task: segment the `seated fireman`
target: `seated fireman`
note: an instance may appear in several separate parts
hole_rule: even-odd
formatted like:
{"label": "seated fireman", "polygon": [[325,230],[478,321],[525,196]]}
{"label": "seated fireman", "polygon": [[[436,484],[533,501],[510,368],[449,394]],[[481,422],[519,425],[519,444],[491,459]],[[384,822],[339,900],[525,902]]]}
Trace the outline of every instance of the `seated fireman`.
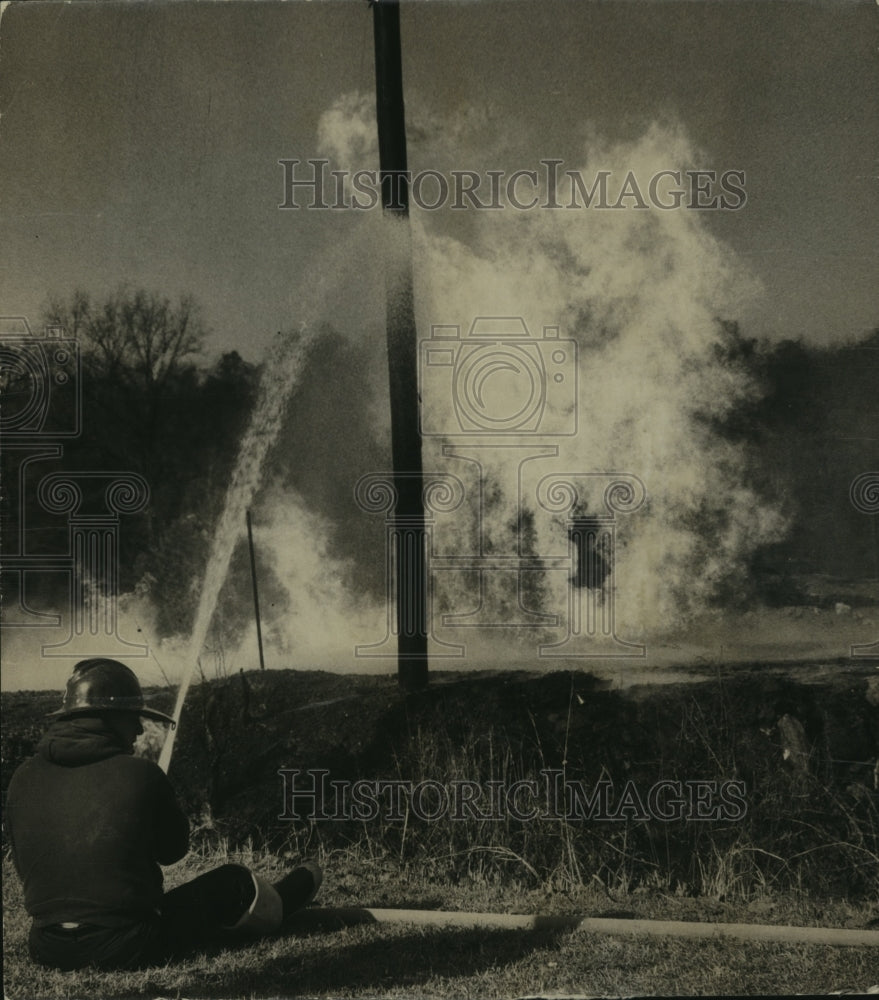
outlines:
{"label": "seated fireman", "polygon": [[210,942],[275,931],[287,915],[309,902],[321,883],[321,869],[309,862],[295,869],[273,886],[241,865],[226,864],[164,894],[161,866],[180,860],[188,851],[189,829],[166,774],[153,762],[133,756],[134,741],[142,731],[140,716],[174,725],[167,715],[146,707],[136,674],[114,659],[88,659],[77,664],[67,686],[63,702],[37,749],[37,754],[17,769],[8,788],[6,822],[15,866],[23,882],[26,908],[32,920],[28,949],[34,962],[66,971],[91,965],[106,969],[133,968],[164,961]]}

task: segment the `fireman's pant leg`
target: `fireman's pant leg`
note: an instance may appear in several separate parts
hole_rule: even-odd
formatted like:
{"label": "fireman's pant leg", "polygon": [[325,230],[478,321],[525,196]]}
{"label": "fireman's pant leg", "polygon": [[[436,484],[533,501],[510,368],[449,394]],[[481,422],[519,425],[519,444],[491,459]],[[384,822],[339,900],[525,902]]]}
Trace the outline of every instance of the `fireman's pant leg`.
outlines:
{"label": "fireman's pant leg", "polygon": [[227,864],[208,872],[166,893],[163,899],[161,923],[167,952],[177,954],[201,947],[213,941],[246,933],[265,933],[277,928],[281,921],[281,902],[273,888],[241,865]]}

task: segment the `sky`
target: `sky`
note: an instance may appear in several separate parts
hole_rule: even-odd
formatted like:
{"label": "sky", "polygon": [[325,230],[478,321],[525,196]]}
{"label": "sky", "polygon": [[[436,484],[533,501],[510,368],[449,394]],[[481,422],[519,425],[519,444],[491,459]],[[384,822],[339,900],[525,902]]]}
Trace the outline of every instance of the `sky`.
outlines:
{"label": "sky", "polygon": [[[554,470],[629,469],[648,484],[644,514],[618,529],[619,627],[636,639],[704,601],[731,571],[742,573],[756,547],[784,536],[782,509],[743,486],[747,455],[732,445],[707,444],[691,418],[694,407],[722,419],[751,389],[716,360],[716,317],[738,321],[746,334],[771,343],[794,337],[822,347],[856,340],[879,323],[879,9],[875,3],[529,0],[403,0],[401,25],[409,168],[427,178],[424,202],[434,196],[436,179],[471,170],[486,204],[490,177],[536,170],[541,178],[536,208],[502,210],[412,206],[416,321],[422,339],[439,323],[468,327],[475,316],[522,316],[532,333],[553,325],[580,350],[577,387],[550,393],[548,412],[562,427],[571,409],[581,414],[576,434],[560,440]],[[33,2],[7,4],[0,19],[0,315],[27,317],[38,332],[44,306],[81,288],[97,299],[123,285],[197,299],[208,328],[207,355],[236,350],[251,363],[268,358],[279,333],[329,322],[361,351],[365,390],[347,417],[375,441],[387,444],[386,384],[382,383],[385,262],[397,259],[377,210],[280,208],[289,198],[282,161],[323,159],[342,176],[341,199],[350,199],[353,172],[376,167],[372,17],[364,2]],[[354,645],[374,638],[386,609],[366,598],[339,544],[351,512],[276,485],[262,496],[257,538],[292,599],[292,621],[269,624],[267,642],[275,661],[389,670],[387,663],[350,662]],[[545,162],[552,160],[590,186],[606,171],[612,208],[546,209]],[[728,194],[727,210],[667,209],[669,176],[649,195],[651,179],[690,169],[733,179],[731,188],[714,183],[706,198]],[[483,464],[501,499],[478,529],[501,552],[520,484],[540,488],[494,453]],[[35,679],[21,635],[6,641],[4,686],[60,686],[67,665],[59,661]],[[451,426],[445,372],[438,366],[422,382],[422,410],[441,427]],[[470,504],[437,531],[446,553],[463,550],[486,506]],[[311,368],[326,382],[305,423],[343,435],[330,370]],[[326,441],[303,459],[324,495],[352,496],[344,470],[315,469],[328,463]],[[460,613],[472,598],[450,572],[440,575],[439,599]],[[560,552],[560,526],[535,528],[541,553]],[[546,586],[549,604],[564,606],[568,577],[558,573]],[[425,462],[442,465],[441,436],[424,438]],[[472,454],[452,467],[474,497]],[[708,510],[718,527],[711,537],[691,526]],[[499,608],[510,596],[493,576]],[[639,193],[618,198],[627,177]],[[528,201],[526,179],[513,193]]]}
{"label": "sky", "polygon": [[[169,294],[192,293],[203,305],[214,351],[237,349],[250,360],[260,360],[273,333],[293,326],[301,309],[304,276],[347,235],[351,212],[283,211],[283,160],[321,156],[320,118],[347,94],[372,102],[374,91],[371,14],[360,0],[330,3],[35,3],[7,5],[0,28],[2,63],[0,162],[2,192],[0,301],[6,314],[25,315],[36,325],[47,299],[82,287],[98,295],[124,282]],[[563,159],[563,169],[580,167],[601,142],[633,140],[655,121],[675,122],[693,143],[698,168],[744,171],[747,202],[739,210],[705,213],[707,227],[751,265],[764,290],[737,315],[753,336],[830,343],[857,335],[877,324],[877,254],[879,250],[879,80],[876,67],[879,14],[874,3],[732,2],[411,2],[402,4],[402,37],[411,169],[538,170],[541,159]],[[430,228],[463,231],[477,220],[449,210],[421,214]],[[337,302],[338,322],[356,323],[356,304]],[[332,160],[329,170],[378,166],[367,156],[357,165]]]}

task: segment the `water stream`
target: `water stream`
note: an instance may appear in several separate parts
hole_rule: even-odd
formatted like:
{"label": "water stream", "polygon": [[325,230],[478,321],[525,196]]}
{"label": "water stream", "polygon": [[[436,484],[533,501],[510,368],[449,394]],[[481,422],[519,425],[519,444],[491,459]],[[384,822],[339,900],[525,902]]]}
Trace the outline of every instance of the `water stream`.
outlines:
{"label": "water stream", "polygon": [[[304,327],[299,332],[279,336],[266,361],[260,384],[259,394],[250,425],[241,442],[233,476],[226,494],[225,505],[216,527],[203,583],[196,617],[187,652],[187,666],[179,687],[173,715],[178,722],[197,662],[209,630],[218,599],[236,545],[246,530],[246,512],[260,486],[265,456],[278,435],[287,401],[300,380],[305,354],[312,337],[311,332]],[[159,766],[167,773],[177,729],[171,728],[159,756]]]}

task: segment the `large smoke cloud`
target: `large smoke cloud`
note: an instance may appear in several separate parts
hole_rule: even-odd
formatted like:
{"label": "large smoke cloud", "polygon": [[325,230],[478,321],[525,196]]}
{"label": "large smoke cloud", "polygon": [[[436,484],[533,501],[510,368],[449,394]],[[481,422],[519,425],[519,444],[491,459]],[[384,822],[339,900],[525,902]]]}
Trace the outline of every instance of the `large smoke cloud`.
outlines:
{"label": "large smoke cloud", "polygon": [[[710,425],[756,391],[746,374],[724,358],[722,317],[733,318],[760,286],[712,233],[705,217],[695,210],[515,210],[450,214],[413,211],[411,251],[419,338],[429,338],[434,324],[458,325],[464,334],[478,316],[521,317],[535,340],[550,326],[578,345],[577,435],[550,439],[557,453],[534,460],[523,475],[522,510],[517,501],[517,464],[536,438],[524,435],[478,451],[480,467],[442,451],[461,439],[429,436],[424,443],[424,468],[454,474],[466,484],[466,501],[451,514],[436,516],[434,550],[447,555],[473,553],[482,538],[483,551],[557,555],[569,551],[564,519],[541,509],[535,498],[537,480],[549,473],[628,472],[646,485],[647,501],[638,512],[618,518],[615,563],[617,633],[642,640],[680,625],[718,594],[736,591],[755,549],[783,533],[783,518],[746,486],[743,448],[711,433]],[[291,284],[292,324],[316,330],[324,320],[349,339],[350,351],[319,335],[266,470],[267,489],[255,509],[260,560],[290,595],[283,607],[263,609],[269,665],[392,670],[393,662],[354,658],[353,646],[380,640],[385,628],[383,526],[352,504],[357,477],[389,469],[387,389],[383,368],[385,283],[407,264],[410,250],[378,210],[360,213],[327,212],[333,235],[311,271]],[[509,137],[476,114],[456,117],[451,142],[450,123],[420,116],[410,108],[410,165],[447,171],[457,166],[512,170],[523,165],[510,159]],[[620,178],[630,172],[645,182],[659,171],[704,166],[699,152],[677,124],[654,124],[633,141],[608,142],[593,134],[579,163],[564,164],[589,179],[602,169]],[[320,120],[319,138],[332,170],[376,169],[372,98],[354,93],[337,102]],[[522,599],[530,610],[565,616],[570,572],[550,572],[522,577],[523,594],[516,593],[516,574],[485,574],[485,597],[497,609],[514,611]],[[475,573],[437,573],[437,609],[459,613],[473,610],[480,597]],[[424,380],[420,387],[424,410],[453,427],[455,405],[446,383]],[[492,634],[493,643],[509,635],[535,645],[549,634],[522,629]],[[580,509],[601,513],[603,488],[585,490]],[[252,650],[253,635],[241,637]]]}
{"label": "large smoke cloud", "polygon": [[[756,391],[747,374],[724,357],[721,318],[735,318],[760,284],[712,233],[705,215],[693,210],[640,210],[622,209],[469,211],[461,233],[451,234],[442,216],[413,209],[418,336],[428,337],[433,324],[457,324],[465,334],[477,316],[520,316],[537,339],[545,326],[556,326],[579,345],[578,434],[556,439],[558,457],[539,462],[539,474],[623,471],[637,475],[646,485],[649,500],[637,514],[619,520],[616,559],[617,612],[620,631],[643,634],[678,624],[722,590],[727,595],[741,586],[751,553],[784,532],[782,516],[746,486],[743,448],[718,438],[707,428]],[[705,167],[705,157],[678,125],[655,123],[633,141],[609,142],[593,134],[579,163],[563,165],[590,180],[602,169],[621,179],[631,172],[644,186],[660,171]],[[419,115],[410,108],[410,164],[413,169],[471,167],[475,163],[509,171],[523,164],[510,161],[506,141],[479,116],[457,116],[453,123]],[[374,167],[376,159],[371,101],[363,95],[348,95],[323,117],[319,136],[332,167],[349,170]],[[509,467],[516,449],[485,449],[479,455],[493,503],[483,506],[483,532],[495,546],[508,544],[518,518]],[[445,552],[472,549],[474,508],[465,504],[453,517],[437,523],[437,545]],[[537,536],[532,546],[540,553],[565,552],[564,524],[526,500]],[[425,467],[466,476],[466,464],[441,454],[449,439],[425,439]],[[551,573],[544,584],[554,612],[564,606],[567,577]],[[443,574],[446,606],[473,603],[462,580],[456,593],[451,574]],[[424,407],[453,409],[433,382],[421,385]],[[585,502],[590,511],[602,508],[597,491]],[[505,439],[506,444],[527,444],[526,437]],[[363,223],[378,231],[373,218]]]}

